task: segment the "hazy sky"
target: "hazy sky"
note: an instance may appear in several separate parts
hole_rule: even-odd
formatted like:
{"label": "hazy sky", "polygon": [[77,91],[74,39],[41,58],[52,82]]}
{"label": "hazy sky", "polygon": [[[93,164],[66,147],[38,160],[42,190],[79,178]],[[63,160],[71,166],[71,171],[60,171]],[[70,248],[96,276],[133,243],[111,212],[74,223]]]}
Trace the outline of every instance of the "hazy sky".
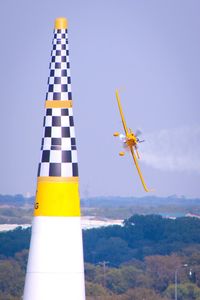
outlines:
{"label": "hazy sky", "polygon": [[39,160],[45,97],[52,44],[54,19],[62,15],[69,20],[69,40],[75,123],[78,149],[81,196],[111,195],[130,196],[141,196],[145,195],[130,156],[119,157],[118,153],[121,149],[121,143],[112,136],[113,132],[118,130],[123,132],[115,97],[115,89],[119,88],[121,92],[121,99],[128,126],[134,129],[141,128],[146,142],[140,145],[142,159],[141,166],[147,185],[156,189],[155,195],[167,196],[174,194],[190,197],[200,197],[200,28],[200,0],[195,0],[119,0],[72,0],[43,1],[35,0],[1,1],[0,8],[1,43],[0,51],[1,109],[0,127],[1,131],[1,171],[0,194],[35,193],[37,168]]}

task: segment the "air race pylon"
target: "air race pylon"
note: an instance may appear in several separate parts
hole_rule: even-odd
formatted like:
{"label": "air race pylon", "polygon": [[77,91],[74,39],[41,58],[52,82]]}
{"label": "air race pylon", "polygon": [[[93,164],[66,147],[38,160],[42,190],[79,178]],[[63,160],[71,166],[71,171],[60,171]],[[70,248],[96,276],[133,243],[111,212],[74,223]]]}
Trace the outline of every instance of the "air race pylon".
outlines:
{"label": "air race pylon", "polygon": [[68,42],[67,19],[61,18],[55,20],[55,26],[50,67],[50,75],[48,81],[48,89],[45,102],[46,110],[46,114],[44,118],[44,132],[41,149],[41,158],[38,170],[38,179],[30,247],[25,284],[23,300],[85,300],[84,274],[82,236],[80,217],[80,207],[77,154],[72,105],[71,79],[70,72]]}

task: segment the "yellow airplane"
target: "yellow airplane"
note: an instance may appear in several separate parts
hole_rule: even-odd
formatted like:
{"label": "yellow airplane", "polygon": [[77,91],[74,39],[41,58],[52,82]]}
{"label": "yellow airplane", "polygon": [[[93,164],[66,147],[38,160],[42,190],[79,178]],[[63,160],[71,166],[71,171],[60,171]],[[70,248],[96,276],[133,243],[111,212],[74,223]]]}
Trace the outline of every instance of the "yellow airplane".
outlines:
{"label": "yellow airplane", "polygon": [[[130,150],[131,153],[137,170],[141,181],[145,191],[148,192],[154,191],[148,189],[145,182],[141,171],[139,166],[137,158],[140,159],[139,152],[138,154],[137,144],[141,142],[137,136],[130,128],[128,130],[126,123],[123,113],[121,104],[118,90],[116,90],[116,96],[120,113],[121,118],[125,133],[125,136],[120,135],[117,131],[113,134],[115,137],[122,136],[124,144],[125,147]],[[118,154],[121,156],[124,156],[126,152],[122,151]],[[136,151],[136,155],[135,153]]]}

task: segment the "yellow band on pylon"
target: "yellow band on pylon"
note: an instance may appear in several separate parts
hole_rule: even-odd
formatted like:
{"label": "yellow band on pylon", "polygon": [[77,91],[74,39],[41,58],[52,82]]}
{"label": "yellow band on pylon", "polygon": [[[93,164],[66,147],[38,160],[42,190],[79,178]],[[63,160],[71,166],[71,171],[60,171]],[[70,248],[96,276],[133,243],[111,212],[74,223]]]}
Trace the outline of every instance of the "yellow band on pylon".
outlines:
{"label": "yellow band on pylon", "polygon": [[53,176],[49,177],[41,176],[39,177],[38,178],[38,182],[74,182],[78,183],[79,181],[79,177],[74,177],[76,176],[71,177],[67,177]]}
{"label": "yellow band on pylon", "polygon": [[48,108],[71,108],[72,106],[72,100],[60,101],[62,100],[46,100],[45,103],[45,107]]}
{"label": "yellow band on pylon", "polygon": [[50,181],[45,181],[39,180],[37,186],[37,190],[35,202],[34,216],[80,216],[80,202],[78,182]]}
{"label": "yellow band on pylon", "polygon": [[62,17],[61,18],[57,18],[55,21],[55,29],[67,29],[68,25],[67,19]]}

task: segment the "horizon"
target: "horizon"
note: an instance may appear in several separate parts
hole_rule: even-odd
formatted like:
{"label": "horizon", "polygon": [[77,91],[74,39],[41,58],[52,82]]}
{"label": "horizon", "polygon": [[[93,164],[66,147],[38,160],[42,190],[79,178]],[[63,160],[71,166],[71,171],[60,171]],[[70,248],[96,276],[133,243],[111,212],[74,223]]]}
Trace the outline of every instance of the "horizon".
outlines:
{"label": "horizon", "polygon": [[[80,197],[80,200],[94,199],[99,198],[104,199],[115,198],[119,198],[136,199],[151,198],[170,199],[185,200],[200,200],[200,197],[187,197],[183,195],[179,196],[180,195],[173,195],[163,196],[153,195],[145,194],[147,195],[139,196],[130,196],[112,195],[105,195],[99,196],[101,195],[85,197]],[[0,193],[0,198],[1,196],[5,197],[7,196],[14,197],[19,196],[25,198],[23,199],[28,199],[35,198],[35,195],[29,195],[29,196],[22,194],[19,193],[15,194],[4,194]],[[150,201],[153,199],[149,199]]]}

